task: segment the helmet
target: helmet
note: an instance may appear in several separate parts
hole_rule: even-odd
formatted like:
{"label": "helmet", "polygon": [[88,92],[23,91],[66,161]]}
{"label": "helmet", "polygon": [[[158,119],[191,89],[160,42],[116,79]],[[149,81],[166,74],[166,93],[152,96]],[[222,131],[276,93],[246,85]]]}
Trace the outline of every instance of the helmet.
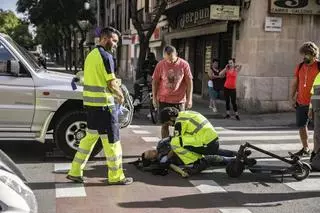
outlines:
{"label": "helmet", "polygon": [[167,155],[171,150],[171,144],[170,146],[171,137],[166,137],[168,138],[165,138],[159,141],[157,147],[156,146],[157,151],[160,156]]}

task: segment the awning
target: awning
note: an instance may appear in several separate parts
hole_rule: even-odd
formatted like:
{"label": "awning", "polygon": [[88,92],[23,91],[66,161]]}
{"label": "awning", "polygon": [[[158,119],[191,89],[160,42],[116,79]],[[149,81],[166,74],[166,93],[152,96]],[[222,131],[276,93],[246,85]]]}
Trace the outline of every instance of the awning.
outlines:
{"label": "awning", "polygon": [[226,21],[220,21],[222,22],[217,22],[210,24],[192,28],[183,30],[179,30],[169,33],[165,34],[164,37],[167,43],[171,43],[170,41],[173,39],[177,39],[195,37],[205,35],[215,34],[218,33],[227,32],[227,26],[228,22]]}

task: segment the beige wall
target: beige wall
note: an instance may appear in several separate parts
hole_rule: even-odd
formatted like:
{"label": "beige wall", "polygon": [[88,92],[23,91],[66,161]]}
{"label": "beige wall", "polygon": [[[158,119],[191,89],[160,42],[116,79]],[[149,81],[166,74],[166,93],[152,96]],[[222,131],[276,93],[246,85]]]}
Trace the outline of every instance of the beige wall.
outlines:
{"label": "beige wall", "polygon": [[[310,40],[319,44],[320,34],[320,16],[268,14],[268,1],[262,0],[255,0],[251,2],[251,8],[244,13],[244,20],[240,23],[239,38],[236,42],[236,56],[237,62],[243,66],[241,73],[238,80],[238,94],[239,102],[242,108],[248,111],[254,112],[275,111],[286,111],[291,109],[289,103],[289,83],[293,77],[294,67],[302,60],[298,54],[298,50],[302,43]],[[271,16],[282,17],[282,32],[265,32],[264,29],[265,16]]]}

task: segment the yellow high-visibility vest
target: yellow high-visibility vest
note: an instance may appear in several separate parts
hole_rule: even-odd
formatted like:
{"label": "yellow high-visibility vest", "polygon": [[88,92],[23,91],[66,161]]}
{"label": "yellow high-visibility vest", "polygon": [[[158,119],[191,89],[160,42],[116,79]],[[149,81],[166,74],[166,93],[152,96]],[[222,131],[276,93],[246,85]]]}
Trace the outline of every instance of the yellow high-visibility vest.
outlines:
{"label": "yellow high-visibility vest", "polygon": [[112,55],[106,51],[102,46],[98,46],[90,52],[86,58],[84,68],[84,79],[83,96],[83,100],[84,106],[103,107],[107,106],[114,105],[114,98],[112,94],[108,88],[107,82],[111,80],[116,79],[114,72],[114,63]]}
{"label": "yellow high-visibility vest", "polygon": [[183,111],[179,113],[175,123],[175,132],[174,136],[171,140],[171,145],[172,149],[186,165],[192,163],[198,159],[202,158],[202,155],[189,151],[183,148],[185,146],[200,147],[204,147],[211,142],[218,139],[218,135],[211,123],[201,114],[193,111]]}

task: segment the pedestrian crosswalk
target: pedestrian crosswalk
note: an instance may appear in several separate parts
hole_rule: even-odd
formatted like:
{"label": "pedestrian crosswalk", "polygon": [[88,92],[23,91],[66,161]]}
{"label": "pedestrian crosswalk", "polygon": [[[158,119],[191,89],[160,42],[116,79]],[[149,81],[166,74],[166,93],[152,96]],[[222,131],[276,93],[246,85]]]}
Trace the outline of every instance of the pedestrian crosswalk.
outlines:
{"label": "pedestrian crosswalk", "polygon": [[[259,147],[268,151],[295,151],[301,148],[300,138],[297,130],[284,127],[216,127],[219,137],[220,144],[222,149],[238,150],[240,145],[246,143],[244,142],[249,142]],[[153,130],[141,130],[141,127],[137,125],[134,126],[129,126],[133,133],[141,136],[141,138],[144,142],[151,143],[157,143],[161,138],[152,135]],[[313,146],[312,139],[313,141],[313,132],[309,130],[309,147],[312,148]],[[158,128],[157,126],[152,128]]]}
{"label": "pedestrian crosswalk", "polygon": [[[287,156],[289,151],[295,151],[300,149],[301,145],[298,132],[297,130],[284,127],[232,127],[215,127],[219,135],[221,149],[238,150],[241,144],[249,142],[265,150],[272,152],[281,153],[285,156]],[[288,187],[288,189],[296,191],[307,191],[318,190],[318,186],[320,185],[320,176],[310,176],[312,178],[299,182],[291,178],[288,180],[281,183]],[[227,192],[223,186],[219,186],[218,182],[211,180],[190,180],[190,183],[202,193],[221,192]],[[144,135],[140,134],[142,141],[153,144],[154,149],[156,144],[161,138],[155,136],[151,136],[152,129],[148,129],[148,134]],[[257,157],[258,162],[265,163],[276,162],[280,160],[274,158],[266,157],[265,155]],[[204,174],[225,173],[225,168],[221,169],[210,169],[203,171]],[[312,142],[313,132],[309,130],[309,136],[310,140],[309,143],[311,149],[313,146]],[[135,126],[130,129],[141,129],[141,126]],[[305,157],[301,160],[308,160],[310,157]],[[247,211],[246,209],[239,209],[240,213],[242,210]],[[160,127],[152,127],[156,129]]]}

